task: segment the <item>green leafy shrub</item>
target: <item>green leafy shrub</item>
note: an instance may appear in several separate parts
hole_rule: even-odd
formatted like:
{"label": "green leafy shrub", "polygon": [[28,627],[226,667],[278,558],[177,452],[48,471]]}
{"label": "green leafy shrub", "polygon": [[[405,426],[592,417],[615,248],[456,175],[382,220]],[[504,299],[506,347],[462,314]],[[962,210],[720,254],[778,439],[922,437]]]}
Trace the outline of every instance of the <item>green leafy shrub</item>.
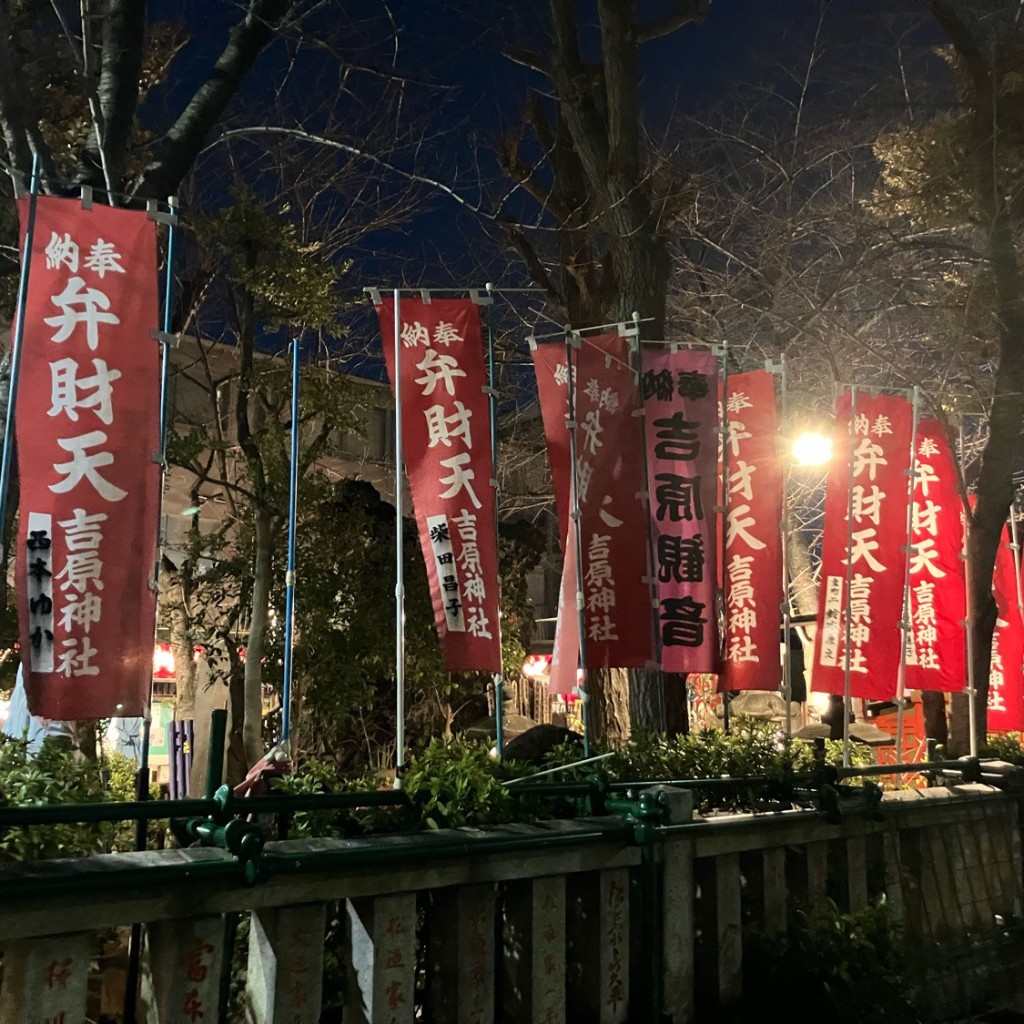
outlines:
{"label": "green leafy shrub", "polygon": [[[662,734],[635,736],[622,751],[617,751],[599,764],[599,770],[613,782],[696,779],[768,779],[769,787],[737,783],[736,787],[694,790],[695,808],[703,812],[718,810],[753,810],[779,800],[785,802],[794,776],[811,774],[815,769],[814,748],[807,743],[785,738],[771,722],[738,717],[730,734],[718,729],[707,729],[690,735],[669,738]],[[547,767],[579,758],[571,747],[555,750],[548,760]],[[852,764],[873,764],[872,752],[867,748],[855,746],[851,753]],[[826,746],[826,762],[841,763],[843,744],[828,742]],[[594,765],[585,765],[560,774],[559,778],[583,778],[594,772]]]}
{"label": "green leafy shrub", "polygon": [[786,934],[769,936],[756,932],[748,933],[744,957],[744,995],[750,1020],[763,1015],[765,994],[789,992],[786,1009],[787,1024],[861,1024],[865,1021],[884,1021],[888,1024],[919,1024],[921,1018],[909,979],[908,965],[903,956],[898,933],[885,906],[870,907],[854,913],[842,913],[830,902],[813,915],[798,911],[792,917]]}
{"label": "green leafy shrub", "polygon": [[[81,759],[59,740],[47,739],[34,757],[28,756],[28,744],[24,740],[0,737],[0,801],[7,805],[64,804],[94,803],[106,799],[97,765]],[[19,860],[82,856],[104,852],[113,837],[115,827],[110,823],[44,825],[0,829],[0,860]]]}
{"label": "green leafy shrub", "polygon": [[1015,764],[1024,765],[1024,747],[1021,742],[1021,733],[990,733],[986,738],[984,756],[994,757]]}

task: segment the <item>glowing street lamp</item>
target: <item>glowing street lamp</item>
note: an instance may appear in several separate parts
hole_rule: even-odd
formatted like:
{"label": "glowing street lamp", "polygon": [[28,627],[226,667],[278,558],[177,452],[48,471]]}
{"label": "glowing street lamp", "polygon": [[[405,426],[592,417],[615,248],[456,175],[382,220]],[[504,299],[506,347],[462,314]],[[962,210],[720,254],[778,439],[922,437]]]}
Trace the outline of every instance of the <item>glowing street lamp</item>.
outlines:
{"label": "glowing street lamp", "polygon": [[816,432],[807,432],[797,436],[793,441],[792,450],[793,459],[796,465],[809,467],[825,465],[831,458],[833,445],[830,437]]}

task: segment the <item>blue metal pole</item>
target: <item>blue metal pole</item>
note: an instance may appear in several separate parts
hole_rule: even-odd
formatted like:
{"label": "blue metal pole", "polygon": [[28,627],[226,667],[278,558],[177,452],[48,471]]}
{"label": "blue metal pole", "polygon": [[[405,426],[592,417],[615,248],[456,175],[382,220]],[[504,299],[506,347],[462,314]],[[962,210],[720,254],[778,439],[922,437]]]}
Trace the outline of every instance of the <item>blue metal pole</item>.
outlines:
{"label": "blue metal pole", "polygon": [[299,338],[295,337],[292,343],[292,378],[290,468],[287,569],[286,582],[285,641],[283,675],[282,712],[281,740],[287,741],[290,734],[291,709],[290,705],[293,664],[295,589],[297,499],[299,473],[299,404],[300,384],[299,365],[300,347]]}
{"label": "blue metal pole", "polygon": [[[496,553],[499,547],[498,538],[498,486],[497,391],[496,387],[493,316],[494,308],[493,298],[488,308],[487,330],[488,382],[490,435],[491,447],[492,469],[494,476],[495,514],[495,531]],[[504,757],[503,684],[503,667],[494,677],[496,747],[499,759]],[[500,611],[499,612],[498,630],[499,650],[502,651]],[[492,285],[488,283],[487,289],[489,296],[492,290]]]}
{"label": "blue metal pole", "polygon": [[[157,497],[157,548],[152,577],[154,592],[158,595],[162,547],[163,494],[167,463],[168,394],[170,365],[170,334],[172,323],[173,271],[176,246],[177,197],[168,197],[168,232],[162,324],[160,384],[159,432],[157,457],[160,465],[161,481]],[[136,996],[141,965],[142,927],[141,922],[133,922],[130,930],[123,1019],[126,1024],[135,1024],[137,1017]],[[151,676],[143,716],[140,757],[136,783],[136,799],[141,802],[149,798],[149,760],[152,726],[152,709],[153,697]],[[140,818],[136,820],[135,851],[146,849],[148,837],[147,820]],[[184,782],[187,789],[187,775]]]}
{"label": "blue metal pole", "polygon": [[14,435],[15,407],[25,324],[25,309],[30,273],[32,248],[34,241],[36,211],[39,183],[39,156],[34,154],[31,172],[29,198],[21,276],[18,290],[16,319],[10,354],[10,373],[0,473],[0,532],[5,525],[14,449]]}
{"label": "blue metal pole", "polygon": [[[172,323],[173,271],[176,246],[176,197],[168,197],[169,218],[162,325],[160,394],[158,454],[161,476],[161,484],[158,490],[157,507],[157,555],[154,563],[153,580],[155,590],[158,594],[160,566],[163,495],[166,470],[167,431],[169,415],[168,398],[170,363],[170,344],[167,339],[170,334]],[[152,725],[152,680],[150,680],[149,695],[143,714],[142,736],[136,795],[139,800],[147,800],[149,793],[149,759]],[[136,850],[145,849],[147,836],[145,822],[137,822]]]}

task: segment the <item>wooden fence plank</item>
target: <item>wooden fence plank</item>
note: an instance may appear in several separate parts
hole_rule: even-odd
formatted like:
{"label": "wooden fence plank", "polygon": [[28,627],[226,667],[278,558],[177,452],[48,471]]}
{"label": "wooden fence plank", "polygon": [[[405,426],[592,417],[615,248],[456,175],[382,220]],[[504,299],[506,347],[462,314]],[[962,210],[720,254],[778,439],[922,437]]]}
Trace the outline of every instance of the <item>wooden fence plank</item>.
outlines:
{"label": "wooden fence plank", "polygon": [[415,1013],[415,983],[417,911],[415,892],[347,901],[349,945],[356,992],[345,1010],[346,1022],[351,1017],[356,1024],[412,1024]]}
{"label": "wooden fence plank", "polygon": [[906,907],[904,897],[904,868],[902,857],[900,834],[894,831],[884,833],[882,841],[882,853],[884,861],[884,881],[885,901],[896,927],[902,927],[906,919]]}
{"label": "wooden fence plank", "polygon": [[502,1010],[501,1019],[508,1024],[564,1024],[566,1017],[566,900],[564,876],[551,876],[530,881],[508,883],[504,890]]}
{"label": "wooden fence plank", "polygon": [[866,852],[866,840],[864,836],[854,836],[846,840],[845,856],[847,876],[847,891],[848,907],[851,912],[860,910],[867,906],[868,898]]}
{"label": "wooden fence plank", "polygon": [[481,884],[434,893],[428,928],[430,936],[428,956],[433,966],[433,974],[428,980],[430,1011],[428,1015],[436,1024],[489,1024],[494,1020],[496,963],[495,920],[495,885]]}
{"label": "wooden fence plank", "polygon": [[205,915],[193,918],[149,924],[145,930],[146,962],[142,977],[141,1004],[147,1024],[194,1024],[198,1021],[218,1020],[220,1011],[220,979],[225,937],[224,918],[219,915]]}
{"label": "wooden fence plank", "polygon": [[742,996],[742,931],[741,908],[741,880],[739,858],[738,854],[726,854],[715,859],[715,911],[717,934],[719,1004],[724,1009],[736,1008]]}
{"label": "wooden fence plank", "polygon": [[823,841],[808,843],[806,847],[806,894],[809,913],[813,915],[822,911],[827,892],[828,843]]}
{"label": "wooden fence plank", "polygon": [[0,987],[0,1021],[22,1024],[50,1024],[55,1021],[71,1023],[85,1020],[88,978],[91,960],[98,950],[96,937],[94,933],[67,934],[7,943],[3,956],[3,983]]}
{"label": "wooden fence plank", "polygon": [[787,927],[788,892],[786,880],[786,852],[784,848],[774,848],[762,851],[763,913],[762,928],[767,935],[774,935],[784,932]]}
{"label": "wooden fence plank", "polygon": [[321,1012],[326,904],[315,904],[252,912],[250,929],[246,997],[247,1024],[318,1024]]}
{"label": "wooden fence plank", "polygon": [[663,847],[663,940],[664,962],[663,1009],[673,1024],[691,1024],[694,1018],[694,941],[695,919],[694,896],[694,858],[692,841],[681,840],[668,843]]}

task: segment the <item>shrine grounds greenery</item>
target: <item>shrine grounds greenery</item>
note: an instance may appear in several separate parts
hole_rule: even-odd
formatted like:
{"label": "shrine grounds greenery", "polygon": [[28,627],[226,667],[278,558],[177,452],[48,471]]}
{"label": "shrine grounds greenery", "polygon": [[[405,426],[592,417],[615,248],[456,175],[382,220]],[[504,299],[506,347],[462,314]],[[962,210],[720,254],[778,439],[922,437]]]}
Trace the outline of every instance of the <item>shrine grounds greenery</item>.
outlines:
{"label": "shrine grounds greenery", "polygon": [[[730,735],[716,729],[672,739],[661,736],[638,737],[597,764],[573,766],[580,753],[571,744],[552,752],[545,766],[495,761],[486,743],[458,738],[448,742],[436,739],[410,761],[402,780],[410,802],[404,806],[344,811],[302,811],[290,816],[289,837],[356,836],[468,826],[479,827],[588,813],[588,807],[569,799],[543,799],[530,793],[528,783],[510,787],[509,782],[556,764],[567,769],[544,780],[578,781],[594,776],[596,768],[609,782],[666,779],[766,779],[769,784],[694,791],[696,811],[703,815],[780,809],[789,805],[788,786],[793,777],[815,769],[815,748],[786,738],[768,723],[738,718]],[[764,936],[748,923],[746,940],[752,972],[745,987],[748,1017],[753,1020],[766,991],[791,993],[786,1015],[792,1024],[821,1020],[824,1015],[840,1024],[880,1018],[895,1024],[912,1024],[923,1019],[914,978],[924,977],[901,948],[900,936],[883,904],[846,914],[830,904],[811,913],[795,908],[784,936]],[[91,763],[60,742],[46,741],[35,758],[28,758],[26,742],[0,737],[0,806],[128,800],[134,796],[134,763],[116,753]],[[135,826],[129,822],[46,826],[0,830],[0,862],[85,855],[131,848]],[[278,792],[305,794],[377,789],[380,779],[372,774],[340,778],[331,764],[310,759],[274,784]],[[345,1001],[345,981],[333,938],[341,919],[331,921],[325,954],[324,1009],[339,1014]],[[1024,764],[1024,747],[1018,737],[992,737],[989,751],[1002,758]],[[236,936],[237,969],[232,983],[233,1005],[239,1006],[244,979],[244,914]],[[841,761],[841,744],[829,742],[825,750],[826,764]],[[854,747],[855,763],[872,763],[872,751]],[[167,838],[161,824],[154,824],[150,843]]]}

